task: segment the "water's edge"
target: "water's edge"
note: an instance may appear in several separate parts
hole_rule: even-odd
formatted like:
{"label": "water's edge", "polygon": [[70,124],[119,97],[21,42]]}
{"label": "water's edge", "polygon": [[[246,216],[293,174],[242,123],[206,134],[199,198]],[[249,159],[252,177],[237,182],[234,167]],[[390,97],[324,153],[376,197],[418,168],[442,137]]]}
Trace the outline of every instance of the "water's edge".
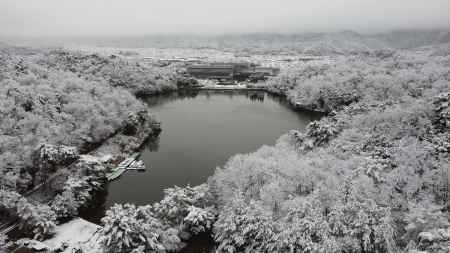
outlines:
{"label": "water's edge", "polygon": [[[246,153],[254,151],[263,145],[271,145],[282,135],[291,129],[304,128],[310,121],[320,118],[321,114],[309,111],[293,106],[284,96],[264,90],[205,90],[191,89],[150,96],[142,99],[147,103],[151,112],[157,112],[158,119],[162,124],[162,133],[157,137],[149,138],[140,150],[142,159],[150,169],[146,174],[127,173],[117,181],[107,185],[104,190],[97,192],[89,208],[82,209],[79,216],[98,225],[108,208],[115,202],[123,203],[130,202],[140,205],[150,204],[161,199],[162,190],[173,185],[183,186],[187,184],[196,185],[206,182],[207,177],[211,176],[216,166],[221,166],[230,157],[238,153]],[[210,252],[214,247],[214,241],[209,232],[191,238],[186,247],[180,252]],[[191,168],[206,167],[201,173],[209,173],[206,178],[202,174],[199,180],[192,180],[192,175],[198,176],[199,171]],[[246,148],[235,147],[232,135],[240,135],[238,144]],[[173,182],[174,174],[183,179],[170,184],[166,182]],[[146,196],[133,198],[132,192]],[[199,141],[207,142],[203,146],[195,143]],[[252,136],[247,140],[241,137],[246,135]],[[169,171],[173,167],[177,167],[177,171]],[[148,187],[160,183],[156,188]],[[223,139],[217,135],[226,135]],[[181,171],[177,163],[182,164]],[[227,154],[221,156],[220,151]],[[167,183],[164,187],[162,181]],[[218,116],[211,112],[217,112]],[[196,150],[196,153],[188,150]]]}

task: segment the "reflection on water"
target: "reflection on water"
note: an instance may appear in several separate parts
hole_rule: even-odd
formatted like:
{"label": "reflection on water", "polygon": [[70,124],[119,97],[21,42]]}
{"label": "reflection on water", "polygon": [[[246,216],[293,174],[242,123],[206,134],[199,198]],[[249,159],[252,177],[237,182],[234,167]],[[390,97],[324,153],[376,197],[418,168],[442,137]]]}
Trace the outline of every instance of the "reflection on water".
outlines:
{"label": "reflection on water", "polygon": [[79,216],[89,221],[98,224],[102,223],[101,222],[101,217],[102,219],[105,215],[107,209],[106,202],[107,204],[108,190],[108,184],[105,188],[94,193],[93,200],[89,205],[84,207],[80,209]]}
{"label": "reflection on water", "polygon": [[157,136],[153,136],[149,138],[145,144],[145,148],[149,151],[151,152],[155,152],[158,151],[159,147],[159,143],[160,137],[159,135]]}
{"label": "reflection on water", "polygon": [[[206,182],[208,177],[212,175],[217,166],[221,166],[233,155],[239,153],[248,153],[254,151],[263,145],[273,145],[277,138],[291,129],[302,129],[312,120],[317,119],[319,115],[306,112],[296,112],[289,107],[283,98],[256,91],[184,91],[180,92],[151,97],[145,100],[150,110],[162,124],[162,131],[159,136],[148,140],[141,153],[140,158],[146,165],[147,171],[143,173],[135,172],[127,172],[120,179],[109,184],[105,190],[97,193],[94,203],[82,211],[80,216],[98,224],[108,208],[115,203],[133,203],[139,205],[149,204],[161,200],[163,196],[163,189],[175,186],[196,185]],[[209,233],[204,233],[193,237],[182,251],[184,253],[212,252],[215,245]]]}
{"label": "reflection on water", "polygon": [[211,235],[211,232],[207,231],[209,232],[204,232],[197,235],[194,235],[191,239],[186,242],[186,246],[179,252],[182,253],[206,253],[215,252],[215,243]]}
{"label": "reflection on water", "polygon": [[216,167],[224,165],[228,158],[237,153],[248,153],[254,151],[264,144],[273,145],[277,138],[291,129],[302,129],[311,121],[318,118],[317,114],[305,112],[296,112],[289,107],[283,98],[273,96],[261,91],[183,91],[151,97],[145,100],[151,113],[162,122],[162,132],[159,136],[148,141],[142,150],[140,158],[146,165],[147,171],[143,173],[133,172],[127,172],[119,180],[112,182],[104,192],[100,193],[91,209],[96,211],[86,211],[83,216],[97,222],[103,215],[106,209],[115,203],[134,203],[138,205],[143,205],[152,203],[162,199],[164,189],[175,186],[196,185],[206,182],[208,177],[212,175]]}
{"label": "reflection on water", "polygon": [[229,97],[231,99],[237,96],[244,96],[252,101],[259,102],[264,102],[265,97],[267,96],[274,100],[285,103],[284,99],[278,96],[269,94],[263,91],[243,91],[235,90],[237,91],[229,90],[179,90],[181,91],[171,93],[163,94],[155,96],[150,97],[145,100],[150,107],[154,106],[158,106],[164,104],[169,103],[176,100],[184,100],[195,99],[199,95],[208,99],[214,96],[220,95]]}

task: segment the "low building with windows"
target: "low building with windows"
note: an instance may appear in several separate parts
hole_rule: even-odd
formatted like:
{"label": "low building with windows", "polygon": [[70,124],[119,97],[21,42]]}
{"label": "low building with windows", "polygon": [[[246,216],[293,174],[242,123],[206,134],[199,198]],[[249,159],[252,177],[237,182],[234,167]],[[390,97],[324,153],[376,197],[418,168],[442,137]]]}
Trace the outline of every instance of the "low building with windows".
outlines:
{"label": "low building with windows", "polygon": [[209,63],[211,64],[192,65],[187,68],[187,72],[192,76],[196,78],[205,79],[214,79],[227,81],[234,80],[240,81],[258,79],[264,79],[268,76],[274,76],[278,74],[280,70],[277,68],[257,66],[253,64],[249,63]]}

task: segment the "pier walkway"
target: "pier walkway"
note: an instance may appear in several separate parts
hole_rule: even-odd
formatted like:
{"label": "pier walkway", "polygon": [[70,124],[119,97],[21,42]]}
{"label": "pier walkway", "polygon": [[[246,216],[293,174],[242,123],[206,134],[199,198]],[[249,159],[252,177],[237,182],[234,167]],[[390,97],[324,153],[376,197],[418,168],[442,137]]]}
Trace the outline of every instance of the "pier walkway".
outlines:
{"label": "pier walkway", "polygon": [[144,171],[145,167],[142,161],[137,160],[139,153],[135,153],[120,163],[112,172],[107,174],[108,181],[112,181],[116,179],[122,175],[125,171],[129,170],[133,170]]}

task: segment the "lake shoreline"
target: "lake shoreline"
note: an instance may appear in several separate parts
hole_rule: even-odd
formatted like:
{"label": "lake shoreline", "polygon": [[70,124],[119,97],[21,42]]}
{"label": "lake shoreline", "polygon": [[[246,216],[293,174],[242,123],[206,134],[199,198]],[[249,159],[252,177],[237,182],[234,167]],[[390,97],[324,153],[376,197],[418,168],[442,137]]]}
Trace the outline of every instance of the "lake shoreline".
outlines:
{"label": "lake shoreline", "polygon": [[[103,172],[96,171],[95,167],[100,166],[108,169],[115,166],[134,152],[142,149],[147,141],[158,136],[161,129],[158,123],[148,115],[148,110],[132,112],[112,133],[98,140],[84,140],[81,146],[78,160],[70,162],[74,165],[69,168],[65,165],[66,161],[57,166],[58,170],[67,170],[61,176],[51,182],[52,187],[48,187],[42,192],[45,196],[36,199],[47,199],[51,196],[60,197],[66,184],[65,179],[74,178],[84,184],[89,183],[91,188],[85,189],[89,197],[81,200],[76,204],[82,206],[87,205],[94,200],[90,199],[97,194],[96,186],[106,187],[107,183]],[[78,73],[78,77],[84,81],[90,80],[92,74],[90,69],[85,69],[83,65],[84,61],[92,61],[95,67],[104,67],[109,71],[108,64],[122,64],[121,58],[113,57],[103,57],[96,54],[89,55],[80,53],[61,50],[44,50],[35,52],[29,48],[31,54],[42,54],[44,60],[38,64],[48,64],[49,68],[54,68],[53,61],[58,63],[62,70]],[[126,78],[119,77],[119,80],[109,79],[112,85],[119,85],[125,87],[140,101],[153,98],[161,94],[171,94],[186,91],[229,91],[262,92],[273,95],[285,100],[286,104],[290,103],[284,95],[271,92],[267,88],[256,87],[185,87],[177,87],[171,84],[157,84],[156,88],[143,85],[145,80],[138,79],[139,82],[128,87]],[[78,214],[70,217],[58,218],[58,221],[66,222],[79,216]],[[97,178],[85,181],[83,173],[87,173],[89,177],[93,176]],[[106,72],[102,74],[107,78],[113,73]],[[79,213],[82,208],[78,208],[72,212]],[[168,76],[166,80],[173,80],[174,76]],[[58,150],[62,148],[54,145],[53,149]],[[70,194],[78,194],[77,190],[73,190]],[[89,94],[96,96],[95,89]],[[291,105],[291,109],[302,109]],[[134,67],[126,71],[135,71]],[[109,155],[108,162],[103,161]],[[42,181],[46,175],[42,173]],[[15,49],[9,49],[13,54]],[[137,65],[137,69],[143,67]],[[89,134],[95,134],[92,130]],[[80,173],[79,168],[83,168]],[[41,204],[36,201],[36,205]],[[28,53],[27,49],[23,49]]]}
{"label": "lake shoreline", "polygon": [[[192,98],[193,94],[203,94],[211,92],[211,96],[217,92],[217,94],[233,94],[233,96],[243,96],[241,95],[250,96],[254,92],[260,92],[266,96],[266,99],[269,99],[268,95],[269,96],[276,101],[287,107],[291,110],[296,114],[301,113],[306,111],[293,107],[284,97],[279,95],[280,94],[271,93],[264,89],[252,90],[244,90],[240,89],[236,90],[232,90],[228,89],[224,90],[211,89],[213,90],[201,89],[184,89],[167,93],[161,94],[159,96],[171,96],[174,94],[178,94],[174,97],[182,96],[181,101],[185,95],[188,98]],[[153,95],[141,98],[144,100],[152,101],[156,99],[158,95]],[[120,183],[121,180],[127,180],[130,175],[124,174],[123,178],[119,178],[117,182],[114,182],[115,184]],[[274,138],[277,139],[283,134],[285,134],[284,130],[278,135]],[[209,167],[220,166],[220,164],[210,165]],[[85,215],[80,217],[90,220],[90,218],[85,216]],[[163,125],[162,130],[164,133],[164,127],[165,121],[162,121]],[[153,171],[149,170],[149,175],[152,175]],[[146,204],[152,205],[151,201]],[[260,146],[257,146],[256,149],[260,149]],[[250,151],[243,151],[248,153]],[[240,151],[235,153],[242,153]],[[151,110],[151,106],[149,109]],[[229,155],[232,156],[233,154]]]}

